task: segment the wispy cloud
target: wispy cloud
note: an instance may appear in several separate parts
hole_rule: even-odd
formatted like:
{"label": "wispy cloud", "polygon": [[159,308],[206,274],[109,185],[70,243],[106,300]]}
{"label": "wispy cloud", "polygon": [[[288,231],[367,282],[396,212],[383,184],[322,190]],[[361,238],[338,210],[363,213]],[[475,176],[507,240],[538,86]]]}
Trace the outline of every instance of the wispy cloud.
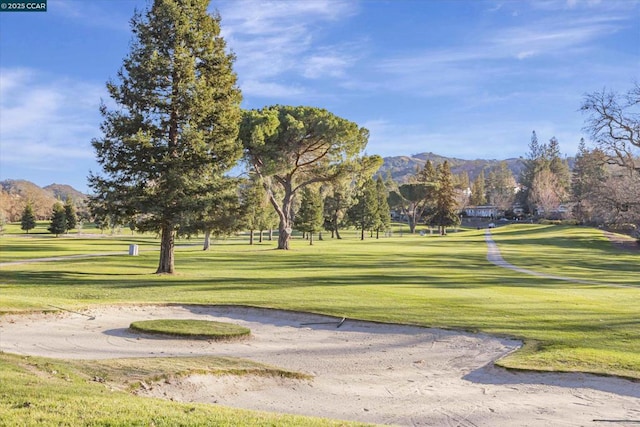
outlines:
{"label": "wispy cloud", "polygon": [[345,75],[346,71],[354,62],[354,58],[346,55],[332,54],[328,52],[326,54],[314,55],[309,57],[305,60],[303,73],[304,77],[312,79],[322,78],[327,76],[334,77],[342,77]]}
{"label": "wispy cloud", "polygon": [[[330,46],[323,41],[323,31],[327,31],[326,23],[345,19],[357,12],[357,4],[350,1],[328,0],[308,0],[310,1],[272,2],[238,1],[221,3],[220,12],[223,18],[223,35],[237,56],[236,68],[239,75],[241,88],[246,95],[260,97],[265,96],[264,88],[275,88],[275,94],[280,94],[290,97],[309,92],[299,82],[295,85],[285,85],[281,81],[302,78],[314,80],[321,78],[334,78],[344,76],[356,56],[351,54],[351,47],[337,46]],[[267,95],[275,95],[272,91]]]}
{"label": "wispy cloud", "polygon": [[590,17],[573,19],[569,22],[565,19],[551,19],[535,22],[527,26],[522,26],[507,28],[491,37],[487,42],[487,51],[491,57],[498,58],[516,57],[520,59],[537,55],[568,55],[574,50],[592,49],[591,43],[599,38],[616,32],[627,18],[616,15],[611,16]]}
{"label": "wispy cloud", "polygon": [[[488,28],[483,36],[443,48],[422,50],[382,60],[375,68],[388,80],[386,87],[415,95],[436,96],[455,96],[482,88],[486,89],[487,85],[498,84],[498,79],[520,79],[524,76],[542,75],[549,71],[548,63],[537,60],[553,61],[556,75],[563,78],[562,70],[565,66],[574,70],[581,68],[578,63],[598,53],[598,42],[603,39],[630,25],[631,17],[618,10],[605,9],[601,14],[593,15],[592,10],[574,7],[578,11],[571,11],[571,15],[561,14],[550,17],[548,13],[540,16],[531,11],[521,18],[514,19],[519,25],[499,26],[495,29]],[[499,13],[503,7],[496,7],[490,13]],[[628,68],[630,64],[619,64],[620,68]],[[552,5],[561,7],[556,0]],[[565,8],[567,3],[561,2]]]}
{"label": "wispy cloud", "polygon": [[292,28],[307,28],[315,22],[341,19],[355,12],[356,6],[354,2],[342,0],[273,1],[266,1],[256,2],[252,0],[238,0],[222,3],[221,9],[226,23],[233,28],[226,34],[232,36],[236,33],[258,35],[279,34]]}
{"label": "wispy cloud", "polygon": [[244,80],[242,87],[243,93],[250,93],[254,96],[259,97],[272,97],[286,99],[299,96],[306,93],[305,89],[296,85],[290,85],[273,82],[267,82],[256,80]]}
{"label": "wispy cloud", "polygon": [[105,93],[104,89],[93,85],[66,79],[55,79],[34,70],[26,69],[6,69],[0,69],[0,146],[2,153],[2,162],[5,166],[17,163],[24,167],[42,168],[63,170],[68,167],[67,162],[74,159],[89,159],[94,157],[90,142],[91,138],[97,136],[99,120],[98,107],[99,100]]}

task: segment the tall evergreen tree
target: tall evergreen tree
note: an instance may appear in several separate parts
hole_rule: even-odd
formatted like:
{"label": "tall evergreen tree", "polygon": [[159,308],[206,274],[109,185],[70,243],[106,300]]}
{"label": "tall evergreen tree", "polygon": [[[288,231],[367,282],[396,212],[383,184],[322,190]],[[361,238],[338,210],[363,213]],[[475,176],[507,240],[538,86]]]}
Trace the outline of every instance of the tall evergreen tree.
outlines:
{"label": "tall evergreen tree", "polygon": [[52,216],[50,224],[48,231],[58,236],[65,233],[67,229],[67,224],[65,211],[64,207],[61,202],[56,202],[53,207]]}
{"label": "tall evergreen tree", "polygon": [[608,175],[605,167],[606,159],[606,154],[599,149],[588,150],[585,143],[584,139],[581,139],[578,148],[578,152],[576,155],[572,178],[573,214],[575,218],[579,221],[587,223],[593,223],[597,220],[595,210],[600,195]]}
{"label": "tall evergreen tree", "polygon": [[27,235],[31,229],[35,228],[36,224],[36,220],[32,204],[28,202],[25,207],[22,213],[21,218],[21,229],[26,231]]}
{"label": "tall evergreen tree", "polygon": [[241,194],[244,217],[244,228],[249,230],[250,234],[249,244],[253,246],[255,230],[262,232],[269,224],[269,216],[271,212],[275,213],[269,202],[268,197],[260,178],[255,174],[251,174],[250,179],[243,186]]}
{"label": "tall evergreen tree", "polygon": [[78,219],[75,207],[71,198],[67,197],[64,205],[66,220],[66,227],[67,231],[69,231],[76,228]]}
{"label": "tall evergreen tree", "polygon": [[556,192],[562,201],[565,201],[570,193],[571,183],[571,172],[567,160],[562,158],[559,145],[557,138],[552,137],[549,142],[547,152],[547,156],[551,173],[554,174],[557,182],[557,187]]}
{"label": "tall evergreen tree", "polygon": [[380,231],[385,231],[389,229],[391,222],[390,209],[388,201],[389,193],[381,176],[378,176],[376,183],[376,196],[377,200],[376,204],[377,214],[376,229],[375,227],[376,235],[376,239],[379,238]]}
{"label": "tall evergreen tree", "polygon": [[209,193],[201,199],[201,207],[198,211],[187,216],[182,222],[178,231],[179,235],[188,237],[203,231],[204,237],[203,250],[209,250],[211,245],[211,236],[224,237],[238,231],[242,228],[242,218],[243,210],[239,198],[238,191],[239,179],[225,176],[216,181],[215,190]]}
{"label": "tall evergreen tree", "polygon": [[325,230],[331,232],[331,236],[341,240],[340,228],[347,210],[351,205],[352,201],[352,193],[347,182],[343,182],[342,185],[332,187],[332,192],[325,197],[324,204],[325,213],[324,218],[324,226]]}
{"label": "tall evergreen tree", "polygon": [[220,16],[207,14],[208,0],[154,0],[146,14],[136,13],[131,22],[134,36],[130,52],[118,74],[118,82],[109,82],[106,87],[117,106],[113,111],[102,105],[101,110],[104,120],[101,127],[103,136],[92,142],[104,175],[90,175],[90,184],[96,195],[91,201],[92,207],[114,217],[127,219],[139,214],[138,227],[141,231],[155,231],[161,234],[160,258],[157,273],[174,273],[174,239],[181,225],[191,222],[194,213],[204,210],[211,201],[209,196],[217,187],[222,175],[236,163],[242,151],[237,141],[241,96],[232,67],[234,56],[226,52],[226,43],[220,35]]}
{"label": "tall evergreen tree", "polygon": [[296,216],[295,223],[297,229],[305,233],[308,233],[310,245],[313,245],[313,234],[321,230],[324,218],[323,215],[323,203],[320,191],[308,186],[303,189],[302,194],[301,204]]}
{"label": "tall evergreen tree", "polygon": [[383,159],[380,156],[375,155],[371,156],[363,156],[352,163],[349,173],[342,174],[327,182],[328,193],[324,201],[325,211],[325,217],[324,226],[325,230],[330,231],[337,239],[341,239],[339,229],[343,224],[347,210],[355,203],[360,182],[365,177],[370,177],[376,172],[383,163]]}
{"label": "tall evergreen tree", "polygon": [[470,204],[474,206],[481,206],[487,203],[486,195],[484,171],[481,171],[474,181],[472,185],[471,190]]}
{"label": "tall evergreen tree", "polygon": [[448,161],[446,161],[438,166],[437,171],[438,186],[437,187],[435,207],[434,211],[430,218],[431,223],[439,227],[441,236],[446,234],[446,227],[454,226],[459,224],[460,219],[456,211],[456,207],[455,190],[452,181],[452,176]]}
{"label": "tall evergreen tree", "polygon": [[[555,207],[568,199],[571,180],[570,170],[566,161],[561,158],[558,140],[554,137],[550,138],[549,144],[540,144],[534,131],[532,135],[529,152],[524,162],[524,168],[520,178],[523,189],[518,195],[519,200],[527,209],[529,213],[536,213],[540,200],[545,200],[545,204],[557,203]],[[544,188],[535,188],[536,183]],[[547,206],[547,214],[549,206]]]}
{"label": "tall evergreen tree", "polygon": [[535,211],[535,208],[531,202],[530,196],[533,183],[536,173],[542,169],[542,160],[544,157],[544,149],[539,142],[535,130],[533,130],[529,146],[529,151],[523,161],[524,167],[521,173],[519,180],[522,186],[521,190],[518,194],[518,201],[526,208],[527,212],[531,212]]}
{"label": "tall evergreen tree", "polygon": [[461,173],[454,175],[454,187],[457,189],[464,191],[470,189],[471,185],[470,179],[467,171],[462,171]]}
{"label": "tall evergreen tree", "polygon": [[376,192],[376,186],[375,181],[371,178],[367,178],[362,184],[359,190],[357,198],[357,203],[352,206],[348,211],[349,222],[361,230],[361,240],[365,240],[365,231],[369,230],[373,230],[378,221],[378,211],[377,204],[378,200]]}

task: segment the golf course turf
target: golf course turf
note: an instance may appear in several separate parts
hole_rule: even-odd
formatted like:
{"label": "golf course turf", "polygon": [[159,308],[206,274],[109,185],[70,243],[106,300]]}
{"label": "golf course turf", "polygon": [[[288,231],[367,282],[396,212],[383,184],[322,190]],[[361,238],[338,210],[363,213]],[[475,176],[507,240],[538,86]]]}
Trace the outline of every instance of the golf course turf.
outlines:
{"label": "golf course turf", "polygon": [[150,320],[133,322],[130,326],[130,329],[137,332],[188,338],[193,339],[204,339],[216,341],[235,339],[250,336],[250,329],[224,322],[184,319],[161,319],[159,320]]}
{"label": "golf course turf", "polygon": [[[325,314],[356,319],[482,332],[524,340],[524,348],[497,362],[503,366],[516,369],[586,372],[640,379],[640,252],[617,250],[600,230],[578,227],[531,225],[511,225],[492,230],[492,236],[506,262],[529,270],[589,283],[575,283],[519,273],[488,263],[484,230],[452,231],[446,236],[396,234],[392,237],[359,241],[355,234],[345,233],[345,239],[317,241],[312,247],[300,238],[294,240],[290,251],[276,251],[274,241],[250,246],[245,238],[216,242],[208,253],[197,246],[180,247],[176,253],[176,275],[167,276],[154,275],[158,254],[155,250],[143,251],[136,257],[126,255],[4,266],[0,268],[0,313],[17,313],[33,311],[77,310],[94,305],[186,303],[191,304],[227,304],[277,308]],[[91,239],[40,237],[2,236],[0,262],[40,258],[38,248],[57,246],[65,250],[48,249],[42,256],[125,251],[130,241],[145,242],[145,248],[153,249],[153,239],[143,236]],[[34,400],[27,383],[36,381],[23,368],[22,358],[1,354],[3,367],[26,401]],[[0,412],[9,405],[5,394]]]}

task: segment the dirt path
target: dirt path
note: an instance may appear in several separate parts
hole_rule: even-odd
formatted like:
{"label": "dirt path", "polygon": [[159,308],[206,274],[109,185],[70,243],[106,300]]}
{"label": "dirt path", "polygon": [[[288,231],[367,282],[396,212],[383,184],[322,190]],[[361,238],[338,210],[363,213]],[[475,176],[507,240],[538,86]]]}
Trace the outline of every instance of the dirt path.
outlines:
{"label": "dirt path", "polygon": [[[187,401],[205,402],[250,409],[292,413],[383,424],[449,426],[614,426],[637,425],[640,421],[640,383],[591,375],[511,372],[493,367],[493,361],[518,348],[519,342],[489,336],[407,326],[389,325],[347,320],[338,328],[339,319],[323,316],[263,309],[236,307],[145,306],[141,307],[100,307],[82,314],[72,313],[0,317],[0,351],[63,358],[97,359],[102,358],[212,355],[240,357],[314,375],[310,381],[244,377],[217,377],[198,375],[152,386],[144,395]],[[242,342],[216,343],[137,336],[127,330],[132,321],[158,318],[184,318],[218,320],[242,325],[252,329],[252,338]]]}

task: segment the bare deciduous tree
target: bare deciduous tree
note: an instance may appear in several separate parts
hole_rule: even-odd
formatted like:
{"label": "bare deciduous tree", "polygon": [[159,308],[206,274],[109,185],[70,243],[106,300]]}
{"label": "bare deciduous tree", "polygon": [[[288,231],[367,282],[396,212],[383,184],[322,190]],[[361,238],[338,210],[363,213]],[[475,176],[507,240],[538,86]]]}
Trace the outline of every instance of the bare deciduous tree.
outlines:
{"label": "bare deciduous tree", "polygon": [[612,91],[603,90],[586,95],[581,109],[588,117],[586,123],[585,130],[589,132],[594,142],[607,154],[609,163],[622,166],[640,173],[640,84],[635,83],[634,87],[622,95]]}

